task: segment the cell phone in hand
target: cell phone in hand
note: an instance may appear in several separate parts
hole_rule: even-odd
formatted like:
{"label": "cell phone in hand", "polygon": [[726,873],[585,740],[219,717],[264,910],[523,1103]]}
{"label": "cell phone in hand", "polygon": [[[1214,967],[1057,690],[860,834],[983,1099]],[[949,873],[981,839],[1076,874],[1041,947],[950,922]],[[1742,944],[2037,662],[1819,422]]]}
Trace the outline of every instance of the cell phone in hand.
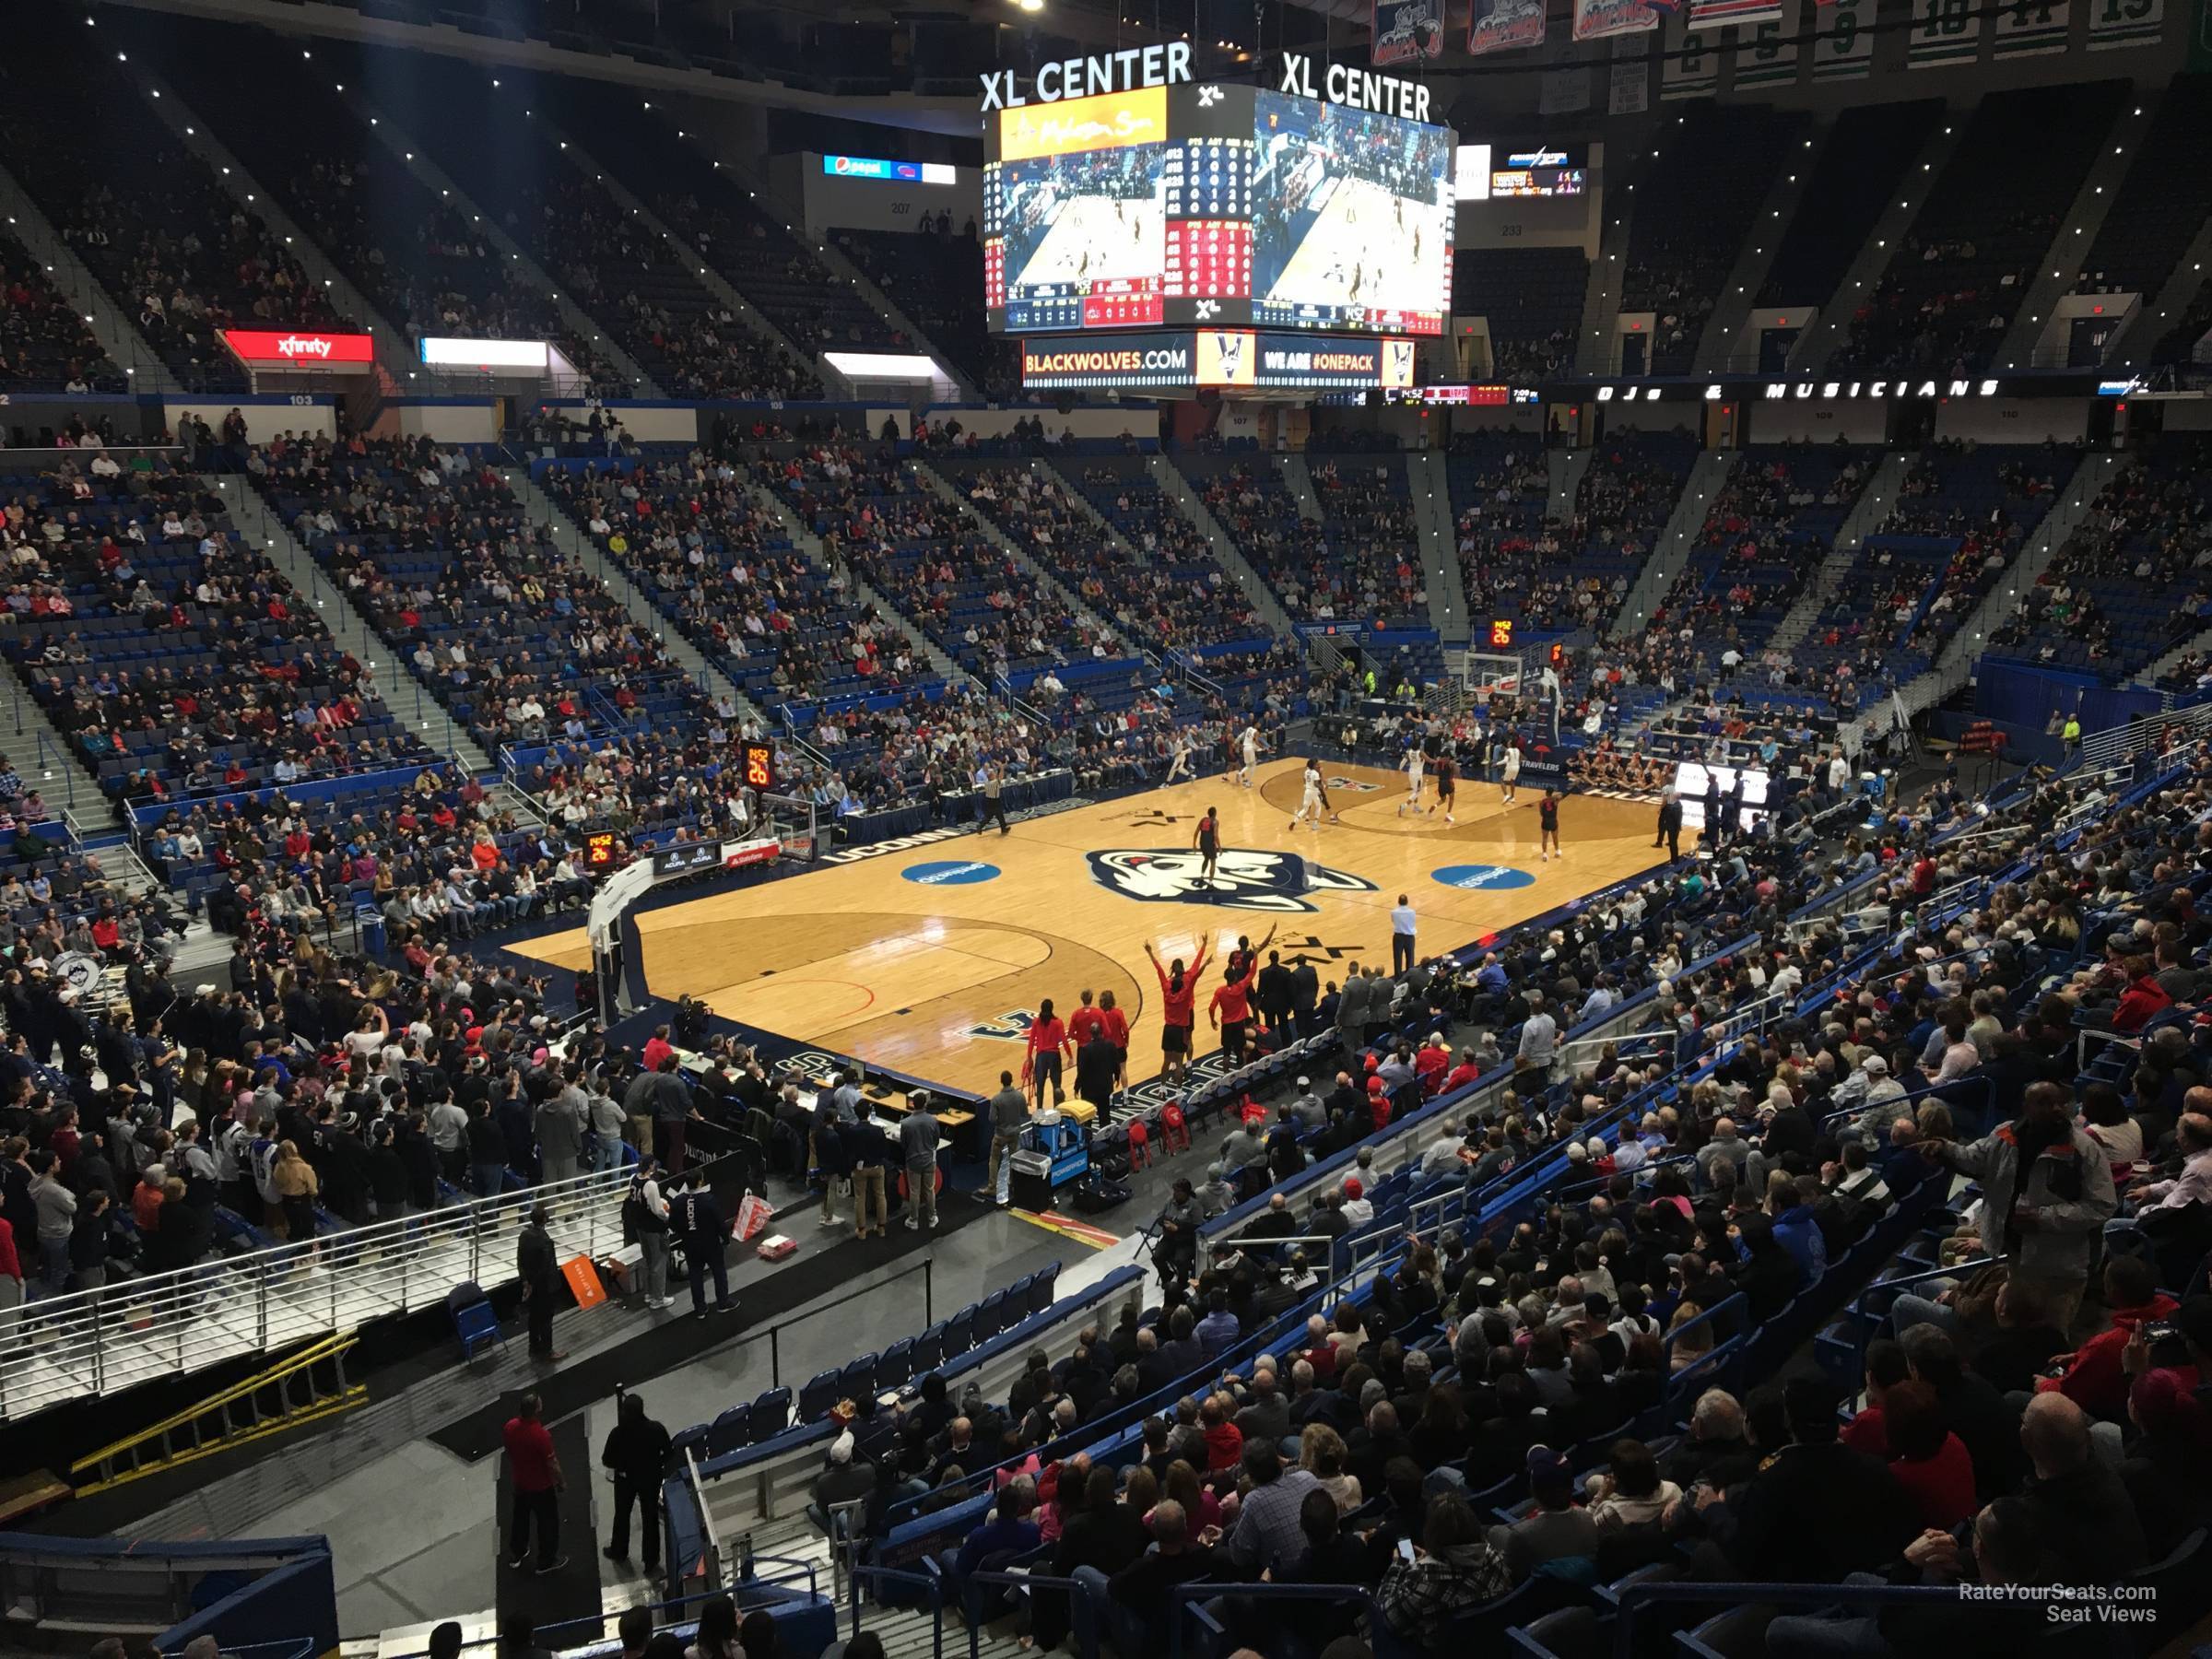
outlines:
{"label": "cell phone in hand", "polygon": [[1401,1538],[1396,1545],[1396,1553],[1400,1560],[1409,1564],[1415,1559],[1414,1546],[1409,1538]]}

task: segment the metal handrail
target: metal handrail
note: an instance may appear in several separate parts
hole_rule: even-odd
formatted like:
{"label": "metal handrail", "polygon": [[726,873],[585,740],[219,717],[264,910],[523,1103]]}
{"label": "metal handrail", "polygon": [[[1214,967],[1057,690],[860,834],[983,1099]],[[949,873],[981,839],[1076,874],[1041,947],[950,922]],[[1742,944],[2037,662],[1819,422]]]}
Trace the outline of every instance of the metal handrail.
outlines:
{"label": "metal handrail", "polygon": [[0,1418],[19,1418],[68,1400],[116,1392],[159,1377],[182,1375],[248,1353],[265,1353],[389,1316],[440,1305],[461,1281],[501,1283],[515,1277],[512,1242],[533,1207],[545,1204],[557,1253],[594,1256],[621,1243],[620,1205],[631,1173],[618,1167],[524,1190],[94,1288],[43,1298],[21,1308],[11,1344],[0,1355]]}

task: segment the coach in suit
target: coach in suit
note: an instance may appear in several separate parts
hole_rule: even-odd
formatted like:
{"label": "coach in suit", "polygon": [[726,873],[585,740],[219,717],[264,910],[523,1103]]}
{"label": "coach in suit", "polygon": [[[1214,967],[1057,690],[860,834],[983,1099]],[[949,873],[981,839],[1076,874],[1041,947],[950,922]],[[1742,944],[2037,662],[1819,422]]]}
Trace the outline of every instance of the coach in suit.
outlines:
{"label": "coach in suit", "polygon": [[1317,1029],[1316,1012],[1320,993],[1320,981],[1317,970],[1310,959],[1300,959],[1290,971],[1291,1002],[1299,1035],[1302,1038],[1311,1038]]}
{"label": "coach in suit", "polygon": [[1339,1001],[1336,1018],[1336,1030],[1347,1053],[1356,1054],[1364,1042],[1371,998],[1371,984],[1363,975],[1358,962],[1351,964]]}
{"label": "coach in suit", "polygon": [[1683,809],[1677,792],[1670,787],[1664,794],[1658,816],[1657,835],[1653,845],[1656,847],[1664,843],[1669,851],[1670,859],[1680,858],[1679,837],[1683,820]]}
{"label": "coach in suit", "polygon": [[1279,1030],[1288,1021],[1292,1009],[1292,971],[1282,965],[1279,951],[1270,951],[1267,964],[1256,976],[1254,1001],[1268,1027]]}

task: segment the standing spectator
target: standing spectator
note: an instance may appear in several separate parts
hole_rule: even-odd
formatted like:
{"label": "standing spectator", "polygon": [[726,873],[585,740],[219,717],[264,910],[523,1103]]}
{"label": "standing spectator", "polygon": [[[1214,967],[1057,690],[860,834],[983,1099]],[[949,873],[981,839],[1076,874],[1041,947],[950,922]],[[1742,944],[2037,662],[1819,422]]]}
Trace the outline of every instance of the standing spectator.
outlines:
{"label": "standing spectator", "polygon": [[506,1423],[503,1433],[512,1500],[508,1551],[508,1567],[519,1572],[528,1561],[532,1533],[536,1535],[536,1570],[541,1575],[557,1571],[567,1565],[568,1558],[558,1553],[559,1534],[559,1494],[566,1483],[549,1432],[540,1419],[542,1406],[539,1396],[532,1391],[522,1395],[515,1417]]}
{"label": "standing spectator", "polygon": [[1019,1148],[1021,1133],[1028,1124],[1029,1107],[1025,1094],[1016,1087],[1012,1072],[1001,1071],[1001,1089],[987,1101],[992,1132],[985,1192],[1003,1208],[1010,1203],[1011,1155]]}
{"label": "standing spectator", "polygon": [[528,1346],[532,1358],[554,1363],[567,1356],[553,1347],[553,1325],[559,1277],[556,1248],[548,1231],[549,1215],[543,1204],[534,1206],[517,1241],[517,1272],[522,1283],[529,1330]]}
{"label": "standing spectator", "polygon": [[865,1240],[872,1231],[878,1238],[887,1236],[888,1218],[886,1182],[895,1144],[874,1117],[873,1103],[864,1097],[856,1103],[856,1124],[849,1132],[853,1146],[854,1238]]}
{"label": "standing spectator", "polygon": [[688,1178],[688,1186],[672,1207],[672,1214],[677,1218],[688,1267],[691,1300],[695,1318],[704,1320],[709,1311],[704,1293],[705,1279],[711,1272],[717,1288],[713,1312],[734,1312],[735,1306],[729,1294],[725,1253],[730,1229],[702,1172],[695,1170]]}
{"label": "standing spectator", "polygon": [[649,1577],[657,1574],[660,1553],[659,1494],[670,1450],[670,1437],[663,1425],[648,1416],[641,1397],[627,1392],[620,1396],[617,1424],[609,1430],[600,1460],[611,1474],[614,1490],[614,1518],[612,1538],[604,1552],[610,1560],[628,1562],[630,1508],[636,1504],[643,1548],[643,1566]]}
{"label": "standing spectator", "polygon": [[666,1286],[669,1248],[669,1209],[661,1181],[658,1161],[648,1154],[640,1159],[625,1199],[624,1220],[626,1234],[641,1247],[641,1279],[647,1307],[657,1311],[673,1305]]}
{"label": "standing spectator", "polygon": [[2063,1085],[2046,1081],[2030,1084],[2023,1094],[2021,1116],[1978,1141],[1963,1146],[1939,1139],[1921,1142],[1924,1156],[1983,1182],[1983,1248],[2007,1259],[2014,1278],[2032,1282],[2053,1324],[2069,1330],[2084,1293],[2092,1251],[2117,1206],[2110,1164],[2103,1148],[2074,1124],[2070,1094]]}
{"label": "standing spectator", "polygon": [[910,1098],[910,1107],[900,1125],[899,1136],[908,1191],[908,1204],[904,1225],[907,1230],[935,1229],[938,1224],[936,1202],[937,1152],[942,1131],[936,1116],[934,1098],[927,1091],[916,1090]]}

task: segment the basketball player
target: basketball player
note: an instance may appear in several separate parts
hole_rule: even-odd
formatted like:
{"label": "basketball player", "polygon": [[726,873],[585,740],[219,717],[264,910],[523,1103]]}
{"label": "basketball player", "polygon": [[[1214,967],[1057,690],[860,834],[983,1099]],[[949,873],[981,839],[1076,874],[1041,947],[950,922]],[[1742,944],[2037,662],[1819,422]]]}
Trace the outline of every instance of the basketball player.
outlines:
{"label": "basketball player", "polygon": [[1422,792],[1426,758],[1421,746],[1417,743],[1408,748],[1406,754],[1404,765],[1407,782],[1407,794],[1397,814],[1402,817],[1409,812],[1418,815],[1422,810]]}
{"label": "basketball player", "polygon": [[1111,1044],[1117,1054],[1115,1081],[1117,1088],[1125,1089],[1127,1086],[1127,1063],[1133,1021],[1118,1007],[1115,991],[1109,989],[1100,994],[1101,1040]]}
{"label": "basketball player", "polygon": [[1540,830],[1541,857],[1545,862],[1560,855],[1559,833],[1559,798],[1555,791],[1547,786],[1538,805]]}
{"label": "basketball player", "polygon": [[1215,889],[1216,874],[1220,849],[1218,813],[1215,807],[1209,806],[1194,830],[1194,846],[1202,855],[1202,877],[1208,893]]}
{"label": "basketball player", "polygon": [[1251,980],[1260,952],[1271,946],[1279,929],[1278,924],[1272,927],[1257,947],[1253,946],[1248,935],[1240,935],[1237,943],[1229,952],[1224,961],[1224,979],[1232,982]]}
{"label": "basketball player", "polygon": [[1522,763],[1521,752],[1516,739],[1507,738],[1504,742],[1501,762],[1501,803],[1509,806],[1514,804],[1518,779]]}
{"label": "basketball player", "polygon": [[1266,750],[1254,724],[1248,724],[1242,732],[1239,740],[1241,756],[1241,765],[1239,776],[1242,786],[1248,788],[1252,787],[1258,756]]}
{"label": "basketball player", "polygon": [[1438,798],[1430,811],[1442,810],[1447,825],[1456,824],[1453,809],[1455,803],[1455,760],[1448,750],[1437,758],[1433,769]]}
{"label": "basketball player", "polygon": [[1181,957],[1163,969],[1150,941],[1146,941],[1144,948],[1158,975],[1162,995],[1163,1019],[1161,1076],[1164,1080],[1179,1083],[1187,1077],[1193,1029],[1194,1025],[1194,1000],[1197,985],[1208,963],[1209,939],[1201,939],[1195,958],[1187,971]]}
{"label": "basketball player", "polygon": [[1341,824],[1341,816],[1335,807],[1328,789],[1325,775],[1320,781],[1318,785],[1324,808],[1328,812],[1330,823]]}
{"label": "basketball player", "polygon": [[1293,832],[1301,820],[1310,819],[1312,829],[1318,833],[1324,804],[1321,772],[1316,761],[1309,758],[1305,762],[1303,775],[1303,791],[1301,800],[1288,827]]}
{"label": "basketball player", "polygon": [[1175,733],[1170,770],[1163,781],[1163,786],[1195,778],[1191,765],[1192,748],[1187,732],[1180,728]]}

